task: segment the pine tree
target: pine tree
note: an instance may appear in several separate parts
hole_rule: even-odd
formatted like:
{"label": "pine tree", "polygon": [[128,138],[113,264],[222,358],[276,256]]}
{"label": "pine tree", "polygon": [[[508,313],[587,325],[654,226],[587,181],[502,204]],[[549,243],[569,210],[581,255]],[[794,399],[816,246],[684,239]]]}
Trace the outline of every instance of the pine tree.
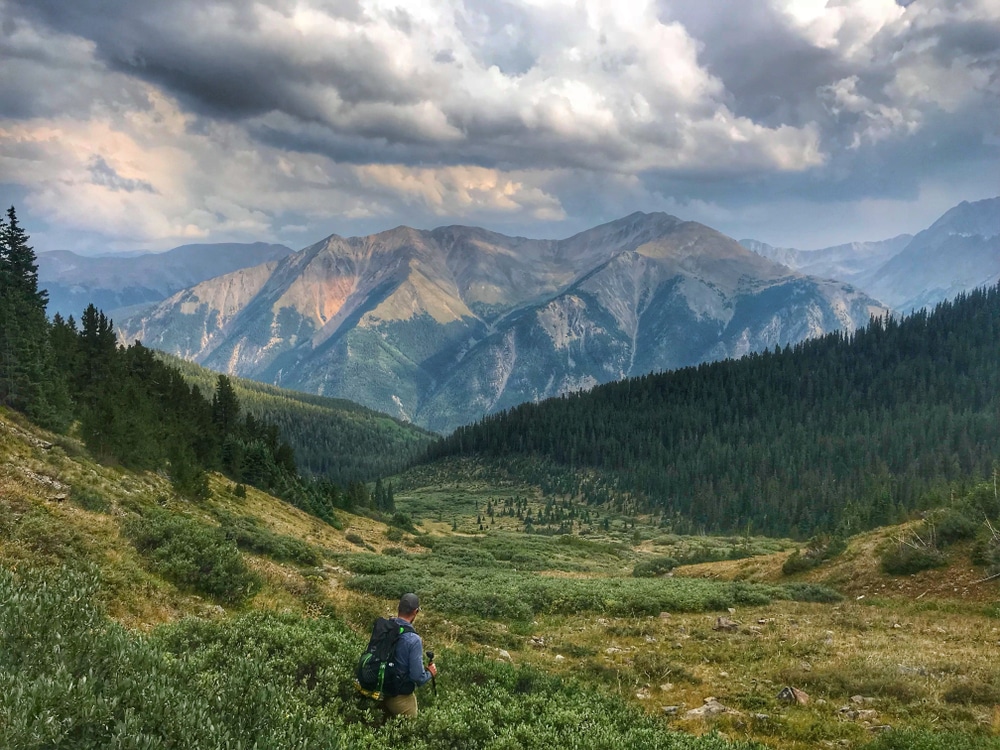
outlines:
{"label": "pine tree", "polygon": [[56,367],[50,340],[49,324],[45,312],[47,293],[39,289],[34,251],[28,243],[28,236],[18,223],[15,210],[12,206],[7,212],[7,220],[0,219],[0,401],[26,413],[40,425],[58,430],[64,429],[70,421],[70,401],[63,376]]}

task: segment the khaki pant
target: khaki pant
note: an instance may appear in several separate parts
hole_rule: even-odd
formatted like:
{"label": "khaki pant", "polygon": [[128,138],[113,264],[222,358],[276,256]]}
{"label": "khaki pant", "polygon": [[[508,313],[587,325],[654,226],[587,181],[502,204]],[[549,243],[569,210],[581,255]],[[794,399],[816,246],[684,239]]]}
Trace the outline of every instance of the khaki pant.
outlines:
{"label": "khaki pant", "polygon": [[385,698],[382,702],[382,707],[385,712],[391,716],[400,715],[410,717],[416,717],[418,712],[417,700],[415,692],[408,695],[393,696]]}

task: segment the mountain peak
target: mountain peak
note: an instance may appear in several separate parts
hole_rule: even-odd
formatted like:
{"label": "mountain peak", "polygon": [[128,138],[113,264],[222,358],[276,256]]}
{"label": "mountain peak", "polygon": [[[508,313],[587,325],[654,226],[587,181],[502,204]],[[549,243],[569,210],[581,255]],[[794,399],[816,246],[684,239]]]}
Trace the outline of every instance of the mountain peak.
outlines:
{"label": "mountain peak", "polygon": [[972,202],[964,201],[943,214],[927,231],[936,233],[943,231],[949,234],[958,234],[964,236],[980,236],[984,238],[988,238],[1000,235],[1000,197],[996,197]]}

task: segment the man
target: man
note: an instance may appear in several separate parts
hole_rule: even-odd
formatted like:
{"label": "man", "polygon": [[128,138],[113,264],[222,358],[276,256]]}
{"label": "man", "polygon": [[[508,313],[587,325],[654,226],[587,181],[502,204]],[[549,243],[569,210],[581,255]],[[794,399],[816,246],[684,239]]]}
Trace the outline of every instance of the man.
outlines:
{"label": "man", "polygon": [[394,661],[395,667],[394,680],[391,681],[391,692],[382,702],[383,709],[390,715],[417,716],[418,709],[415,689],[427,683],[437,674],[437,668],[432,662],[424,669],[422,639],[415,631],[412,624],[420,610],[418,597],[412,593],[402,595],[397,608],[397,617],[392,619],[393,624],[404,628],[396,644]]}

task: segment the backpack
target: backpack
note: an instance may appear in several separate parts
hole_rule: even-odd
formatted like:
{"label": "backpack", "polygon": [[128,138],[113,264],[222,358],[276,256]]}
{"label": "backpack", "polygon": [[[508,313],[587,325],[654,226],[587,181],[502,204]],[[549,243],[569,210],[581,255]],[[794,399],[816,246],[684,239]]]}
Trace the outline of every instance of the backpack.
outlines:
{"label": "backpack", "polygon": [[400,624],[385,618],[378,618],[375,622],[368,646],[357,662],[354,684],[359,693],[375,700],[379,700],[394,694],[393,687],[396,681],[396,666],[394,660],[396,646],[400,636],[405,632],[416,632],[410,624]]}

